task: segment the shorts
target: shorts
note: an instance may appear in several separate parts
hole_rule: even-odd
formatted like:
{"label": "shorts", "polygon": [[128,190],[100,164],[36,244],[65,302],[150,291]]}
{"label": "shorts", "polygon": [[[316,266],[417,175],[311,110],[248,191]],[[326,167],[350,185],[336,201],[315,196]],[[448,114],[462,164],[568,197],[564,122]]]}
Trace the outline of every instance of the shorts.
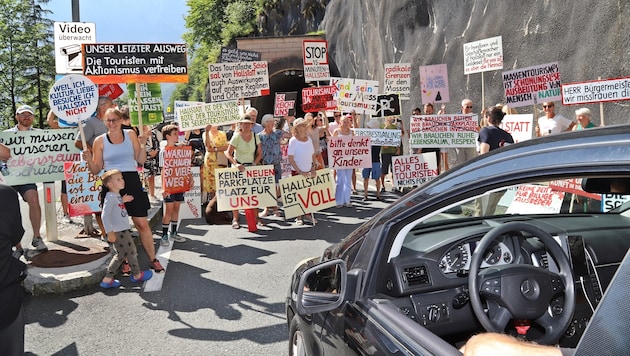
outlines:
{"label": "shorts", "polygon": [[35,190],[37,193],[37,187],[35,183],[27,183],[29,184],[18,185],[12,186],[22,197],[24,200],[24,196],[28,190]]}
{"label": "shorts", "polygon": [[282,179],[282,168],[281,163],[273,163],[274,168],[274,172],[275,182],[277,184],[280,182],[278,181]]}
{"label": "shorts", "polygon": [[128,194],[134,197],[132,201],[125,203],[125,206],[129,216],[136,217],[147,217],[150,206],[148,195],[144,190],[137,171],[132,171],[130,172],[122,172],[123,178],[125,182],[125,188],[120,191],[121,196]]}
{"label": "shorts", "polygon": [[62,181],[61,182],[61,193],[63,194],[67,194],[67,192],[66,181],[64,180]]}
{"label": "shorts", "polygon": [[362,174],[363,179],[369,179],[371,173],[372,180],[373,179],[380,179],[381,173],[381,163],[379,162],[373,162],[372,164],[372,168],[364,168],[363,167]]}
{"label": "shorts", "polygon": [[180,193],[176,193],[168,195],[165,197],[164,198],[164,203],[181,202],[185,201],[184,200],[184,193],[182,192]]}
{"label": "shorts", "polygon": [[381,153],[382,169],[382,173],[384,174],[388,174],[391,167],[391,169],[393,173],[392,162],[392,157],[395,155],[392,153]]}

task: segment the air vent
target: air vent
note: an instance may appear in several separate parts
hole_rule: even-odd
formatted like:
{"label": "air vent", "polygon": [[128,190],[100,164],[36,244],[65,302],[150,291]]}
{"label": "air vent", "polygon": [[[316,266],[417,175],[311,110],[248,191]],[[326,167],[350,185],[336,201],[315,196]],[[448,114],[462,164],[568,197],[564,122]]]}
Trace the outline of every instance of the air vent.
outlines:
{"label": "air vent", "polygon": [[404,282],[406,282],[408,286],[412,286],[426,284],[430,283],[428,274],[425,266],[416,266],[414,267],[409,267],[404,269]]}
{"label": "air vent", "polygon": [[543,253],[542,253],[540,257],[541,257],[540,264],[541,262],[541,267],[545,269],[549,270],[548,254],[545,252]]}

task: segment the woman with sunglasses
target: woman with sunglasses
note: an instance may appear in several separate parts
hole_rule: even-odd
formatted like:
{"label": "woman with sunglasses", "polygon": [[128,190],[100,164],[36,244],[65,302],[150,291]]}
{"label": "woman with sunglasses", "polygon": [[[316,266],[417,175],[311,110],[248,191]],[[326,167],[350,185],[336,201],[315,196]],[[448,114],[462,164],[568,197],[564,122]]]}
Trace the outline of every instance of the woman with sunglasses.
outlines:
{"label": "woman with sunglasses", "polygon": [[575,122],[572,121],[559,114],[555,114],[555,104],[552,102],[544,102],[542,105],[543,111],[545,112],[545,116],[540,117],[538,120],[538,124],[536,128],[536,133],[538,137],[554,134],[566,131],[571,131],[575,125]]}

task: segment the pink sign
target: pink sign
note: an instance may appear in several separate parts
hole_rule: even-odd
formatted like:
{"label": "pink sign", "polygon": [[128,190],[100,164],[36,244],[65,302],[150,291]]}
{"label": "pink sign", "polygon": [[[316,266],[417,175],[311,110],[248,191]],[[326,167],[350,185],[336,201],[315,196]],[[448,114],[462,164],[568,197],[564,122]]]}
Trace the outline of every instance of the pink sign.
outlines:
{"label": "pink sign", "polygon": [[448,78],[447,64],[436,64],[438,65],[420,66],[421,100],[423,104],[432,103],[445,103],[450,101],[449,93]]}

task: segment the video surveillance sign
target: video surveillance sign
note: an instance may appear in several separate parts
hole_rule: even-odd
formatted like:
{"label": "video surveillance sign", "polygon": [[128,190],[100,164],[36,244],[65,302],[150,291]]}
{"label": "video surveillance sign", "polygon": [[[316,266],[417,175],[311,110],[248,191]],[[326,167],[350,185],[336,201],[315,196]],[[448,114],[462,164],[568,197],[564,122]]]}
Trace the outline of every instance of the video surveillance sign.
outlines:
{"label": "video surveillance sign", "polygon": [[55,55],[56,73],[63,74],[82,73],[82,58],[81,45],[85,43],[96,43],[95,23],[71,22],[54,22]]}

